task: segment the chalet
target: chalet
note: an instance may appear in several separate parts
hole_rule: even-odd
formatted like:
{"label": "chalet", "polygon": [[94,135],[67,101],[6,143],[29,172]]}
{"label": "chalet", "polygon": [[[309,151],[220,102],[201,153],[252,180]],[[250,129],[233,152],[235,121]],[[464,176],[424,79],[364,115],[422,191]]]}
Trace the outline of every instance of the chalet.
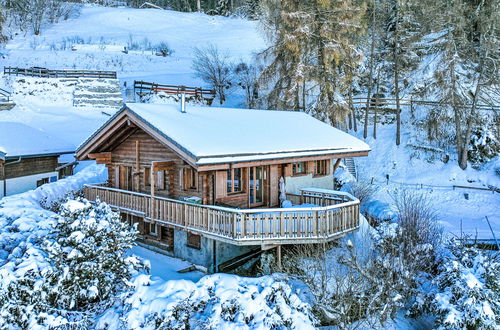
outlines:
{"label": "chalet", "polygon": [[45,183],[55,181],[59,178],[59,158],[61,155],[74,153],[74,147],[68,143],[39,130],[21,123],[13,122],[0,122],[0,197],[6,196],[23,192],[37,187]]}
{"label": "chalet", "polygon": [[[194,106],[145,104],[133,103],[124,106],[78,148],[75,155],[78,160],[94,159],[108,167],[108,181],[100,185],[86,185],[85,194],[89,200],[101,199],[120,211],[124,220],[137,224],[142,236],[141,242],[167,253],[206,267],[210,271],[223,271],[260,251],[276,247],[280,259],[282,244],[315,243],[333,240],[359,227],[359,201],[350,195],[333,190],[333,175],[342,158],[366,156],[370,150],[367,144],[304,113],[291,111],[250,110]],[[311,204],[307,207],[280,208],[284,199],[295,205]]]}

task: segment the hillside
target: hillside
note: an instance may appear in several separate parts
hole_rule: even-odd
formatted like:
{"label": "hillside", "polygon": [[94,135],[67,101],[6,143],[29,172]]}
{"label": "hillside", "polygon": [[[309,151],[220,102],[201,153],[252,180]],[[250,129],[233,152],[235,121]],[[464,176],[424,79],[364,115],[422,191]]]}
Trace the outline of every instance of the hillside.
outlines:
{"label": "hillside", "polygon": [[[214,44],[227,53],[233,61],[250,61],[255,52],[264,48],[265,44],[256,22],[194,13],[184,13],[151,9],[112,8],[93,6],[85,6],[78,17],[47,27],[41,36],[19,35],[7,43],[1,64],[7,66],[30,67],[34,66],[63,69],[116,70],[121,84],[131,85],[135,79],[167,84],[181,84],[204,87],[204,82],[194,76],[191,66],[194,48]],[[490,239],[492,235],[484,217],[488,216],[494,231],[500,234],[500,219],[496,211],[500,205],[498,193],[469,189],[453,189],[453,185],[485,188],[489,186],[500,187],[500,179],[494,170],[498,167],[498,158],[478,170],[470,168],[463,172],[452,157],[446,164],[427,151],[413,147],[426,144],[422,140],[408,113],[403,112],[403,144],[397,148],[394,142],[395,123],[378,126],[378,139],[368,138],[368,142],[373,149],[368,158],[357,161],[361,179],[373,181],[378,187],[377,199],[387,203],[384,209],[390,211],[392,202],[389,192],[402,187],[424,191],[430,195],[447,231],[458,235],[461,229],[470,235]],[[52,84],[54,80],[22,79],[22,83],[11,77],[4,77],[2,84],[15,89],[14,99],[18,105],[13,110],[0,112],[0,120],[22,122],[38,127],[77,146],[94,130],[105,121],[115,109],[83,108],[73,108],[70,88],[60,82],[57,87]],[[223,106],[242,106],[243,94],[236,88]],[[155,55],[153,47],[166,42],[174,54],[165,57]],[[421,115],[426,113],[427,109],[417,107],[416,112]],[[363,133],[359,130],[351,134],[361,137]],[[125,46],[130,51],[126,54],[121,51]],[[380,213],[380,203],[373,207]],[[423,77],[415,77],[414,81],[420,81]],[[387,186],[387,174],[390,180]]]}

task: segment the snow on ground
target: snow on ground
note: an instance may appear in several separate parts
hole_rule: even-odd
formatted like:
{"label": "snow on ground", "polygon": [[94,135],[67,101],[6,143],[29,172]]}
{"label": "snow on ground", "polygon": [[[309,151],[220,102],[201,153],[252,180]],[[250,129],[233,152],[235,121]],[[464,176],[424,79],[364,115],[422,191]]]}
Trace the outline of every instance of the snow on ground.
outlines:
{"label": "snow on ground", "polygon": [[[184,13],[166,10],[122,8],[112,8],[87,5],[83,8],[79,17],[70,19],[46,28],[40,36],[22,35],[17,36],[7,44],[5,51],[6,58],[1,60],[1,65],[28,67],[34,66],[63,69],[116,70],[121,81],[130,86],[134,80],[143,80],[166,84],[206,87],[205,83],[194,77],[191,67],[194,47],[204,47],[212,43],[222,51],[226,51],[233,61],[248,60],[253,53],[264,48],[264,42],[262,36],[256,28],[257,22],[242,19],[213,16],[197,13]],[[116,52],[115,47],[80,47],[75,51],[71,51],[71,45],[82,43],[89,45],[115,45],[139,48],[140,51],[132,51],[127,54]],[[151,50],[143,50],[157,45],[165,41],[174,52],[170,57],[155,56]],[[225,104],[233,107],[242,100],[238,97],[233,104]]]}
{"label": "snow on ground", "polygon": [[136,246],[131,249],[130,253],[139,257],[144,260],[148,260],[150,264],[150,269],[149,273],[153,278],[158,277],[165,281],[174,280],[179,280],[181,279],[196,282],[205,275],[203,272],[197,271],[193,271],[185,273],[178,273],[178,271],[192,266],[192,264],[186,261],[161,254],[140,246]]}
{"label": "snow on ground", "polygon": [[[481,170],[475,170],[469,166],[465,171],[461,170],[452,155],[447,164],[438,159],[431,162],[427,161],[424,154],[407,145],[412,140],[413,132],[407,132],[409,125],[402,126],[402,142],[400,146],[395,145],[395,124],[389,125],[379,125],[377,132],[377,140],[370,136],[366,141],[372,149],[368,157],[356,159],[359,177],[364,180],[370,181],[373,177],[377,188],[376,198],[378,202],[370,203],[367,207],[378,214],[383,213],[389,216],[394,216],[393,202],[391,195],[397,189],[407,189],[428,195],[446,232],[459,236],[462,231],[473,238],[484,239],[492,239],[493,237],[485,217],[487,216],[495,233],[496,237],[500,239],[500,194],[489,191],[457,188],[453,189],[453,185],[469,186],[486,188],[490,185],[500,188],[500,177],[495,174],[495,168],[500,167],[500,156],[493,160]],[[362,139],[362,127],[355,135]],[[386,175],[390,175],[388,185]]]}
{"label": "snow on ground", "polygon": [[124,303],[117,304],[98,318],[97,329],[116,329],[125,327],[131,329],[157,329],[160,325],[153,320],[163,321],[162,328],[251,329],[283,329],[287,328],[302,329],[314,329],[310,315],[310,306],[300,300],[295,291],[283,282],[278,281],[272,276],[266,276],[258,278],[247,278],[226,274],[214,274],[203,278],[196,283],[184,280],[178,280],[164,281],[151,279],[146,275],[139,275],[134,280],[135,289],[132,295],[126,297]]}
{"label": "snow on ground", "polygon": [[[125,81],[131,87],[134,80],[143,80],[166,84],[206,87],[205,83],[194,77],[191,67],[194,46],[202,47],[212,44],[227,52],[234,61],[248,60],[252,53],[264,47],[263,39],[255,27],[257,23],[243,19],[212,16],[198,13],[184,13],[166,10],[99,7],[87,5],[82,8],[80,16],[45,28],[40,36],[18,34],[7,43],[0,59],[0,66],[41,67],[58,69],[116,70],[122,85]],[[44,79],[24,77],[17,78],[2,76],[0,86],[19,93],[12,96],[17,105],[11,111],[0,111],[0,121],[22,122],[67,142],[75,148],[108,119],[117,109],[76,108],[72,106],[73,87],[54,79]],[[116,51],[115,47],[80,47],[75,51],[71,51],[71,45],[83,43],[87,45],[124,45],[128,47],[132,44],[139,48],[146,48],[157,45],[162,42],[167,42],[174,51],[173,55],[166,57],[154,55],[152,51],[132,51],[127,54]],[[241,91],[235,90],[235,94],[223,106],[240,106],[243,99]]]}
{"label": "snow on ground", "polygon": [[[302,329],[313,329],[314,319],[310,311],[310,306],[299,298],[295,289],[279,279],[272,276],[256,278],[245,278],[234,275],[220,274],[205,276],[198,271],[182,274],[175,272],[191,264],[161,255],[136,246],[130,252],[149,260],[152,275],[138,274],[131,279],[134,289],[130,292],[124,292],[116,299],[117,303],[97,318],[97,328],[102,329],[140,328],[155,329],[159,326],[156,322],[170,322],[162,324],[165,328],[180,327],[187,321],[195,328],[201,327],[223,329],[260,329],[292,327]],[[42,269],[47,266],[46,261],[39,248],[40,241],[53,227],[55,213],[44,208],[72,191],[80,189],[84,183],[100,182],[106,175],[105,167],[101,165],[91,165],[75,175],[21,194],[6,197],[0,200],[0,285],[5,286],[24,275],[31,269]],[[75,201],[72,206],[78,208],[80,203]]]}

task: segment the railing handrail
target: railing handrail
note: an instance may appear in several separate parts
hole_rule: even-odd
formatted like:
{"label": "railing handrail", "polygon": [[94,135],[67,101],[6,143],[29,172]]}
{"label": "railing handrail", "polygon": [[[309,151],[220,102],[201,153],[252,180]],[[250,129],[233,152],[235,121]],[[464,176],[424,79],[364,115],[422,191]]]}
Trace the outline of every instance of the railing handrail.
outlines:
{"label": "railing handrail", "polygon": [[297,239],[308,241],[316,239],[330,239],[359,228],[359,200],[354,200],[326,206],[296,208],[240,209],[192,203],[171,198],[156,196],[94,184],[85,184],[85,195],[92,200],[102,197],[109,205],[125,212],[140,213],[146,219],[153,221],[213,235],[222,239],[229,239],[247,246],[250,242],[261,244],[266,241],[286,241],[291,244]]}
{"label": "railing handrail", "polygon": [[[343,207],[359,204],[359,200],[346,192],[346,194],[352,197],[351,201],[336,204],[328,206],[308,207],[282,208],[268,208],[246,209],[231,208],[213,205],[195,204],[190,202],[159,196],[154,196],[155,199],[169,201],[191,206],[200,207],[239,214],[258,214],[282,212],[291,213],[306,212],[327,211]],[[153,196],[147,194],[109,187],[102,186],[98,184],[85,184],[86,187],[102,189],[122,193],[123,193],[150,198]]]}
{"label": "railing handrail", "polygon": [[117,75],[116,71],[92,70],[85,70],[67,69],[69,70],[55,69],[55,70],[44,68],[26,68],[12,67],[8,66],[4,68],[4,74],[15,75],[20,75],[46,77],[52,78],[55,77],[64,77],[77,78],[81,77],[83,78],[87,77],[96,78],[107,78],[116,79]]}

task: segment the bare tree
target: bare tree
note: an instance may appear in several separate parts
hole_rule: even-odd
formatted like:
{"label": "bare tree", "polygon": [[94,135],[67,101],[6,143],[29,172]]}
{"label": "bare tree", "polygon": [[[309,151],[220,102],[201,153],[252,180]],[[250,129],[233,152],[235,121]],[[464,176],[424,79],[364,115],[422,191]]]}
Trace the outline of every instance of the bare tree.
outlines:
{"label": "bare tree", "polygon": [[222,53],[215,45],[211,44],[206,48],[201,49],[195,47],[194,52],[195,57],[193,60],[192,67],[196,76],[200,78],[211,86],[211,88],[215,90],[216,94],[219,98],[220,104],[224,103],[226,99],[226,90],[232,87],[232,62],[230,61],[228,53]]}
{"label": "bare tree", "polygon": [[258,97],[258,70],[254,65],[250,65],[244,62],[240,62],[239,64],[235,65],[234,69],[235,81],[237,85],[244,89],[246,98],[246,108],[255,108]]}

